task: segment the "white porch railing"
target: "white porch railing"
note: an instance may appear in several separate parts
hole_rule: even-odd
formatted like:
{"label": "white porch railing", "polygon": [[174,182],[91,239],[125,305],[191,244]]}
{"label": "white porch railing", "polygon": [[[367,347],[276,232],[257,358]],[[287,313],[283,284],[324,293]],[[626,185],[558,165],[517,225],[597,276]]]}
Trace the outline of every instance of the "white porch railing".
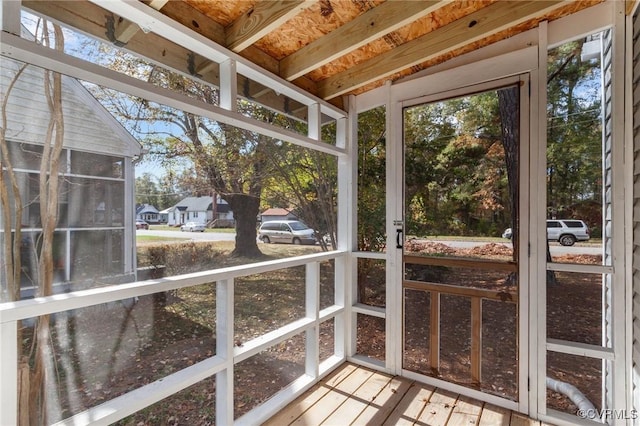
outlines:
{"label": "white porch railing", "polygon": [[[57,424],[111,424],[209,377],[216,376],[216,424],[223,425],[234,423],[233,385],[234,365],[295,335],[306,333],[305,373],[264,403],[236,420],[235,424],[256,424],[263,421],[318,381],[322,377],[345,360],[345,337],[338,329],[345,325],[345,279],[346,251],[322,253],[169,277],[160,279],[123,284],[0,304],[0,334],[3,343],[0,352],[1,377],[0,384],[0,424],[17,424],[18,398],[18,352],[17,330],[19,321],[44,315],[58,313],[86,307],[215,282],[216,286],[216,354],[195,364],[61,421]],[[234,278],[305,265],[305,316],[238,346],[234,346]],[[320,311],[320,263],[336,259],[334,304]],[[322,363],[319,357],[319,331],[320,324],[335,317],[334,354]]]}

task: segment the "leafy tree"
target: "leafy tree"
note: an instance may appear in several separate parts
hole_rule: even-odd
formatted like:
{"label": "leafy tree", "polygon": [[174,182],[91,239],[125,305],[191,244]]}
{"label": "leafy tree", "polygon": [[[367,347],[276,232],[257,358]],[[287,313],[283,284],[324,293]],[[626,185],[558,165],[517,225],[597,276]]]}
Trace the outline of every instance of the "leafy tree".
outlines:
{"label": "leafy tree", "polygon": [[[382,251],[386,244],[386,147],[385,108],[380,107],[361,113],[358,118],[358,210],[357,217],[358,229],[357,233],[358,245],[358,250],[365,251]],[[366,268],[362,264],[359,268],[359,274],[366,274]]]}
{"label": "leafy tree", "polygon": [[155,206],[158,210],[163,210],[176,204],[182,198],[180,193],[176,191],[174,184],[164,177],[161,181],[150,173],[147,172],[135,179],[136,204],[147,204]]}
{"label": "leafy tree", "polygon": [[[292,208],[296,216],[317,232],[316,236],[324,250],[336,247],[337,171],[337,162],[334,156],[293,146],[281,142],[268,151],[269,161],[273,169],[273,174],[264,187],[264,200],[271,206],[281,206],[287,208]],[[323,240],[325,235],[329,237],[329,241]]]}
{"label": "leafy tree", "polygon": [[[582,60],[582,54],[585,38],[558,47],[549,51],[548,74],[548,91],[547,176],[548,218],[570,217],[572,213],[584,217],[580,212],[583,207],[588,211],[591,204],[602,205],[602,135],[600,111],[600,61],[590,59]],[[601,216],[594,221],[590,226],[599,225]]]}

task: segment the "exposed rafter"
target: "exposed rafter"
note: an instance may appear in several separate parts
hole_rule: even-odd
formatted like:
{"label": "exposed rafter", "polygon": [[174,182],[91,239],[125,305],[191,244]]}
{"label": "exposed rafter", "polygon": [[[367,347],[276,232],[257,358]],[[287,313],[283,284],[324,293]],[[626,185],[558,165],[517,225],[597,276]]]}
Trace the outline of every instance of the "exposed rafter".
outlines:
{"label": "exposed rafter", "polygon": [[[99,7],[89,2],[66,2],[26,0],[23,5],[32,10],[72,26],[105,42],[110,43],[105,26],[105,11]],[[139,31],[130,38],[126,45],[126,49],[147,58],[152,61],[187,75],[193,74],[189,68],[189,56],[191,52],[153,33],[145,34]],[[238,81],[238,93],[245,97],[252,99],[267,107],[283,112],[287,111],[299,119],[306,119],[306,107],[276,94],[275,92],[265,90],[265,87],[240,75]],[[193,11],[189,14],[183,14],[183,19],[191,19],[192,23],[199,19],[201,31],[208,39],[216,35],[222,39],[224,32],[220,25],[216,28],[208,24],[210,20],[182,2],[169,1],[163,9],[165,13],[169,10],[173,13],[186,12],[185,7]],[[193,61],[200,79],[216,86],[220,85],[217,64],[195,54]],[[204,64],[216,64],[208,69],[203,69]]]}
{"label": "exposed rafter", "polygon": [[385,35],[418,19],[451,2],[451,0],[434,0],[432,1],[414,1],[410,2],[396,1],[388,1],[377,7],[371,9],[357,18],[323,37],[309,44],[282,60],[280,64],[280,75],[287,80],[293,80],[319,67],[351,52]]}
{"label": "exposed rafter", "polygon": [[[343,95],[379,86],[386,79],[414,73],[435,58],[448,58],[472,44],[476,48],[494,43],[505,37],[534,27],[540,19],[554,20],[608,0],[510,0],[490,1],[418,0],[255,0],[248,2],[188,0],[128,0],[124,1],[88,0],[22,0],[27,7],[102,39],[119,45],[154,62],[219,86],[219,63],[229,58],[239,59],[237,93],[278,111],[284,110],[298,118],[306,119],[307,101],[288,91],[289,83],[342,109]],[[199,43],[186,41],[174,24],[179,24],[218,45],[222,50],[212,46],[207,55],[198,50]],[[627,14],[635,11],[639,0],[620,0],[625,2]],[[161,21],[171,35],[152,30]],[[285,79],[285,91],[273,90],[282,83]],[[135,22],[151,32],[143,33]],[[269,72],[258,72],[255,65]],[[132,16],[120,17],[133,11]]]}
{"label": "exposed rafter", "polygon": [[226,47],[236,52],[242,51],[258,40],[270,33],[273,29],[277,28],[314,2],[316,0],[284,0],[282,1],[262,1],[257,3],[254,7],[231,24],[226,30]]}
{"label": "exposed rafter", "polygon": [[547,13],[563,6],[567,2],[559,1],[534,1],[496,2],[448,25],[439,28],[425,35],[397,47],[392,50],[356,65],[345,71],[327,78],[319,83],[318,92],[319,96],[326,100],[333,98],[433,58],[455,49],[497,33],[509,27]]}

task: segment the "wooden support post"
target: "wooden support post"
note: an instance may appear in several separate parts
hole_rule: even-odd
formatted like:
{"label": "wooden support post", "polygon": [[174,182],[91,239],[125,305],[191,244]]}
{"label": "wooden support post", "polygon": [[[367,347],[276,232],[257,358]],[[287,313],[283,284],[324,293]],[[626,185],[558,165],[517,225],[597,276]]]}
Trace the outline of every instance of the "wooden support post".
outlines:
{"label": "wooden support post", "polygon": [[440,334],[440,293],[436,292],[430,292],[430,358],[430,362],[432,371],[437,374],[439,370]]}
{"label": "wooden support post", "polygon": [[474,383],[481,383],[481,363],[482,341],[482,299],[479,297],[471,297],[471,356],[470,354],[471,361],[471,376]]}

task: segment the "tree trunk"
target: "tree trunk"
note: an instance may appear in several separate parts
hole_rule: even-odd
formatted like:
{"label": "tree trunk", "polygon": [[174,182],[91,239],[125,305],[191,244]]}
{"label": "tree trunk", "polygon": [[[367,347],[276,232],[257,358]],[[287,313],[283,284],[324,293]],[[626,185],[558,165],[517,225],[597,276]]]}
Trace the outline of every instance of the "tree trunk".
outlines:
{"label": "tree trunk", "polygon": [[225,196],[225,199],[229,204],[233,211],[236,224],[235,228],[236,234],[235,247],[231,254],[232,256],[237,257],[258,258],[264,255],[258,248],[257,243],[257,231],[256,227],[259,208],[260,199],[246,194],[235,194],[237,195]]}
{"label": "tree trunk", "polygon": [[518,260],[519,225],[518,226],[519,210],[519,175],[518,171],[519,145],[519,86],[505,88],[497,91],[501,123],[502,141],[505,154],[505,159],[508,181],[509,199],[511,214],[513,257],[514,262]]}

